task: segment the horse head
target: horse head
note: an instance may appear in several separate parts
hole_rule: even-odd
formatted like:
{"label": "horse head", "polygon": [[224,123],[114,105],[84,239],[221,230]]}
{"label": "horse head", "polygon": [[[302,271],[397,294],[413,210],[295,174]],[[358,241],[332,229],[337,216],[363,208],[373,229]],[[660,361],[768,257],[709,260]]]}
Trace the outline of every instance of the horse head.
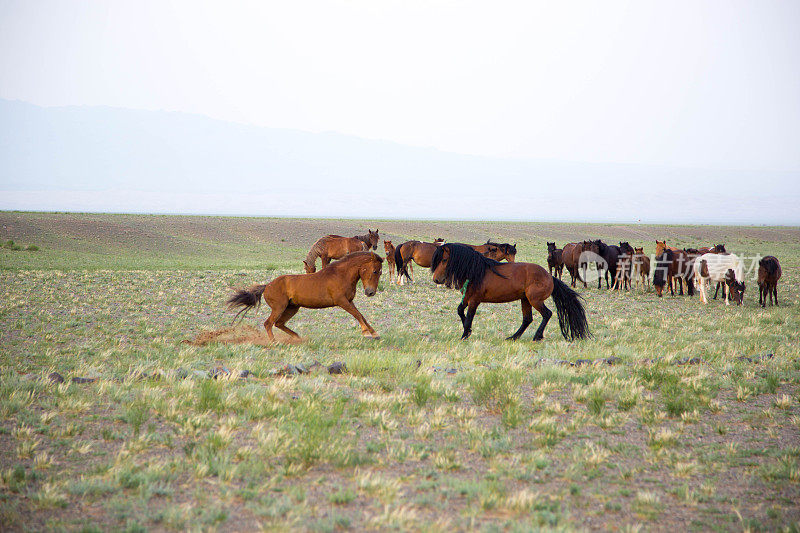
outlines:
{"label": "horse head", "polygon": [[736,280],[734,269],[728,269],[726,276],[725,282],[728,288],[731,299],[738,305],[742,305],[745,291],[745,283]]}
{"label": "horse head", "polygon": [[660,241],[656,240],[656,249],[655,254],[657,258],[659,256],[663,253],[666,248],[666,242],[664,241]]}
{"label": "horse head", "polygon": [[392,240],[384,240],[384,244],[385,252],[388,254],[393,254],[394,250],[394,247],[391,241]]}
{"label": "horse head", "polygon": [[371,252],[369,260],[364,263],[359,270],[359,276],[363,284],[365,295],[369,297],[373,296],[376,294],[382,270],[383,258]]}
{"label": "horse head", "polygon": [[448,246],[440,245],[433,254],[431,268],[433,281],[437,284],[441,284],[445,283],[447,266],[450,258],[450,249]]}
{"label": "horse head", "polygon": [[723,253],[727,253],[726,249],[724,244],[718,244],[714,246],[713,253],[718,253],[716,254]]}
{"label": "horse head", "polygon": [[512,263],[515,262],[515,257],[517,253],[516,244],[515,242],[512,246],[512,244],[505,244],[506,250],[505,249],[506,257],[507,261]]}
{"label": "horse head", "polygon": [[379,234],[377,228],[374,232],[368,229],[368,249],[377,250],[377,245],[379,241]]}
{"label": "horse head", "polygon": [[315,262],[311,264],[304,260],[303,262],[306,273],[312,273],[316,272]]}

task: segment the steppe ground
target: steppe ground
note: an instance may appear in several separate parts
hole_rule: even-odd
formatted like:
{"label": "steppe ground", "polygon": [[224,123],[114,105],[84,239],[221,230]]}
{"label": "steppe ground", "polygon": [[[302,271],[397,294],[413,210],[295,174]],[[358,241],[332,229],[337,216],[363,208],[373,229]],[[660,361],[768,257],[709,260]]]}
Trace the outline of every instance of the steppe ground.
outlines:
{"label": "steppe ground", "polygon": [[[0,240],[16,242],[0,250],[0,530],[222,530],[293,529],[321,531],[377,529],[450,530],[800,530],[800,228],[460,222],[421,222],[19,213],[0,213]],[[395,286],[384,273],[379,294],[369,299],[360,291],[354,302],[383,338],[363,339],[354,320],[340,309],[301,311],[290,324],[305,337],[304,343],[272,345],[216,343],[196,346],[182,342],[230,325],[232,315],[223,305],[232,288],[265,282],[283,273],[298,273],[310,244],[326,233],[353,235],[377,228],[396,243],[413,238],[483,243],[487,238],[518,244],[518,260],[545,264],[545,241],[626,240],[652,254],[656,238],[678,246],[724,244],[739,256],[776,255],[783,265],[778,307],[758,308],[756,283],[749,279],[743,308],[681,296],[661,298],[640,289],[619,293],[580,287],[594,338],[567,344],[553,319],[542,342],[532,343],[533,327],[516,343],[503,340],[521,323],[518,304],[481,306],[469,341],[459,341],[458,292],[433,285],[428,271],[417,267],[413,286]],[[258,331],[268,311],[263,307],[227,338]],[[283,377],[274,374],[287,364],[306,365],[310,373]],[[618,364],[573,366],[557,362],[612,358]],[[345,362],[349,372],[331,376],[323,365]],[[214,380],[207,375],[218,367],[231,372]],[[67,382],[51,383],[50,373],[58,372]],[[91,383],[72,383],[73,377],[96,378]]]}

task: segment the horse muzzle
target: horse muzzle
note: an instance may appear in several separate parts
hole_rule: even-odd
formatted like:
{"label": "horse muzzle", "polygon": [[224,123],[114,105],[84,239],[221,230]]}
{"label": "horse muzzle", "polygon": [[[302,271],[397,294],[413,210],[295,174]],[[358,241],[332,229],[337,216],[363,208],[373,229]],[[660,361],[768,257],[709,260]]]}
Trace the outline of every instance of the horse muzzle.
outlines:
{"label": "horse muzzle", "polygon": [[366,296],[370,297],[375,295],[376,293],[376,289],[371,289],[365,288],[365,290],[364,291]]}

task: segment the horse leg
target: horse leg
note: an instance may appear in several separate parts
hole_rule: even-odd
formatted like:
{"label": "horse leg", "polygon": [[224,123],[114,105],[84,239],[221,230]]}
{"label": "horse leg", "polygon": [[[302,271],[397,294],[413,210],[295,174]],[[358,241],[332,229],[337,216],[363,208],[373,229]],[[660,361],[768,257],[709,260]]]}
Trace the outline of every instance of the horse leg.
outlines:
{"label": "horse leg", "polygon": [[[720,288],[720,283],[718,280],[715,290],[714,298],[716,301],[718,293],[718,292]],[[724,294],[724,289],[723,292]]]}
{"label": "horse leg", "polygon": [[543,340],[543,334],[546,327],[549,321],[552,316],[552,311],[548,308],[546,306],[542,300],[534,300],[532,306],[542,315],[542,320],[539,326],[534,334],[533,340],[538,341]]}
{"label": "horse leg", "polygon": [[463,299],[461,303],[459,305],[457,309],[457,313],[462,323],[462,327],[464,326],[466,319],[466,315],[465,317],[464,311],[467,306],[466,299]]}
{"label": "horse leg", "polygon": [[363,337],[364,336],[370,336],[376,339],[380,338],[372,327],[368,323],[352,302],[352,301],[343,298],[335,303],[340,307],[352,315],[358,322],[361,327]]}
{"label": "horse leg", "polygon": [[468,338],[471,334],[471,328],[472,324],[479,302],[472,302],[468,304],[466,318],[463,324],[464,330],[461,339],[463,340]]}
{"label": "horse leg", "polygon": [[777,287],[777,283],[776,281],[773,285],[772,283],[772,292],[774,295],[774,305],[777,306],[778,306]]}
{"label": "horse leg", "polygon": [[284,298],[283,300],[276,302],[267,302],[270,306],[272,310],[271,314],[264,323],[268,338],[271,342],[275,342],[275,338],[272,329],[273,325],[279,320],[288,306],[288,299]]}
{"label": "horse leg", "polygon": [[291,336],[299,339],[301,337],[296,332],[289,328],[285,325],[299,310],[300,307],[295,305],[289,305],[283,313],[278,319],[275,323],[275,327],[285,332]]}
{"label": "horse leg", "polygon": [[517,331],[511,336],[505,340],[518,340],[522,335],[532,321],[532,306],[526,297],[521,299],[521,304],[523,320],[521,325]]}

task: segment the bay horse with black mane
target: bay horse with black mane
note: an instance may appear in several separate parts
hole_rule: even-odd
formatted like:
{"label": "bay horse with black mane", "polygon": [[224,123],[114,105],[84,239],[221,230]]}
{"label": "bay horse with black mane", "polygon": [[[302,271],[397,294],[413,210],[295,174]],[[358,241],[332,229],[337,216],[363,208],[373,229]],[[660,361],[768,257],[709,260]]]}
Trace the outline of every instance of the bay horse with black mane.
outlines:
{"label": "bay horse with black mane", "polygon": [[376,250],[379,239],[378,228],[374,232],[368,229],[368,234],[354,237],[344,237],[337,235],[328,235],[317,240],[308,253],[306,259],[303,261],[306,273],[312,273],[316,272],[316,260],[318,256],[321,260],[322,269],[329,264],[331,260],[339,259],[353,252],[369,250]]}
{"label": "bay horse with black mane", "polygon": [[296,314],[301,307],[316,309],[339,306],[356,318],[362,330],[362,335],[374,338],[380,338],[353,304],[358,280],[362,282],[366,296],[370,297],[376,294],[382,268],[383,258],[372,252],[362,251],[350,254],[318,272],[306,274],[279,276],[267,284],[255,285],[248,289],[237,290],[227,301],[230,309],[241,308],[234,319],[251,309],[260,307],[262,296],[272,310],[264,324],[270,342],[275,340],[272,330],[273,325],[296,339],[301,338],[296,332],[287,327],[286,323]]}
{"label": "bay horse with black mane", "polygon": [[438,238],[432,243],[413,240],[405,242],[395,247],[394,258],[397,270],[397,283],[403,285],[406,278],[413,283],[409,268],[413,274],[413,266],[412,261],[418,265],[426,268],[430,267],[433,254],[436,249],[445,239]]}
{"label": "bay horse with black mane", "polygon": [[448,243],[437,248],[432,258],[431,268],[434,282],[462,291],[463,298],[457,309],[463,328],[462,340],[470,337],[474,316],[480,303],[504,303],[520,301],[523,321],[519,329],[507,339],[518,340],[533,320],[532,313],[533,307],[541,314],[542,320],[533,337],[534,341],[542,340],[544,330],[553,313],[544,303],[549,296],[553,297],[562,334],[566,340],[582,339],[590,336],[585,311],[579,294],[571,289],[564,283],[550,275],[543,267],[530,263],[501,263],[483,256],[468,245],[457,243]]}

